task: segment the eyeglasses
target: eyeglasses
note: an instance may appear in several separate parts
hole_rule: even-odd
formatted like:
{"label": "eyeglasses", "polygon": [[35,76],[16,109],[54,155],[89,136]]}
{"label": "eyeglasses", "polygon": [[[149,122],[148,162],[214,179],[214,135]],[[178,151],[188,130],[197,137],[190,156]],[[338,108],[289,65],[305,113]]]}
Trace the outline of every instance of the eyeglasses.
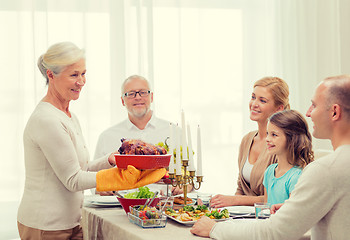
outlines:
{"label": "eyeglasses", "polygon": [[129,99],[134,98],[137,96],[138,93],[140,96],[141,97],[145,97],[149,95],[151,91],[149,90],[141,90],[139,91],[135,91],[137,92],[133,91],[124,93],[123,96],[129,98]]}

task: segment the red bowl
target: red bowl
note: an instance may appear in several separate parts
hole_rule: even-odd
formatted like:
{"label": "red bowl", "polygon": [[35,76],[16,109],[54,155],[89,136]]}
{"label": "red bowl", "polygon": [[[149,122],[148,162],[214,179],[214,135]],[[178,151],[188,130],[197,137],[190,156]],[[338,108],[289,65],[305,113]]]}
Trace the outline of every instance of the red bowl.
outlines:
{"label": "red bowl", "polygon": [[171,154],[161,155],[126,155],[114,154],[116,162],[117,167],[122,169],[126,169],[128,165],[131,165],[138,169],[151,169],[166,168],[168,167],[170,162]]}
{"label": "red bowl", "polygon": [[[147,198],[139,199],[135,199],[121,198],[117,197],[118,200],[122,206],[126,213],[128,213],[130,211],[129,206],[142,205],[146,204]],[[156,197],[153,201],[150,206],[153,207],[155,207],[159,201],[159,197]]]}

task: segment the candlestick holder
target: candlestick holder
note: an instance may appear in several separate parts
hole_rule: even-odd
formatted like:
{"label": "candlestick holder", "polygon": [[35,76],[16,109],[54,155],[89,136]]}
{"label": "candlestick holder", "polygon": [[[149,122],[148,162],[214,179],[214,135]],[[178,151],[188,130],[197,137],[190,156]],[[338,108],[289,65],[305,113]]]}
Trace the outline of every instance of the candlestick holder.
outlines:
{"label": "candlestick holder", "polygon": [[[187,189],[188,185],[191,185],[193,189],[197,190],[200,189],[202,181],[203,181],[203,176],[195,176],[195,171],[187,171],[188,164],[189,160],[187,159],[183,159],[182,161],[182,165],[184,169],[184,171],[176,174],[175,176],[175,173],[169,173],[169,178],[173,187],[178,187],[183,190],[184,196],[184,205],[188,204],[187,203]],[[198,185],[198,187],[194,186],[196,185],[194,179],[194,177],[196,177]]]}

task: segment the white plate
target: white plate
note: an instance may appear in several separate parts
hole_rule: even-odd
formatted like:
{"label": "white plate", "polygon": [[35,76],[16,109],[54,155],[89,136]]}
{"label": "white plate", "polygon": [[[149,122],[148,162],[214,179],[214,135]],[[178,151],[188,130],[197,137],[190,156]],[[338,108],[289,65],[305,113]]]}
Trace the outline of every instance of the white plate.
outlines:
{"label": "white plate", "polygon": [[196,221],[183,221],[179,220],[174,217],[170,216],[166,214],[167,217],[181,224],[186,225],[190,225],[190,226],[194,224]]}
{"label": "white plate", "polygon": [[119,202],[116,196],[105,196],[95,195],[88,199],[91,201],[102,203],[119,203]]}
{"label": "white plate", "polygon": [[[195,192],[189,192],[188,194],[187,192],[187,197],[193,199],[197,200],[195,199],[197,199],[197,194],[199,193]],[[177,194],[179,195],[175,195],[172,197],[179,197],[179,196],[183,197],[185,195],[181,194]]]}
{"label": "white plate", "polygon": [[121,206],[121,204],[119,202],[115,203],[106,203],[94,202],[90,202],[90,204],[97,206]]}
{"label": "white plate", "polygon": [[197,198],[197,193],[195,192],[189,192],[191,193],[187,193],[187,197],[191,198],[196,200]]}
{"label": "white plate", "polygon": [[[174,217],[170,216],[166,214],[165,214],[167,217],[181,224],[185,225],[189,225],[189,226],[193,225],[196,221],[183,221],[179,220]],[[226,218],[222,219],[213,219],[218,222],[225,221],[231,218]]]}
{"label": "white plate", "polygon": [[229,207],[225,207],[229,212],[230,214],[237,215],[256,214],[255,213],[255,208],[252,206],[227,206]]}
{"label": "white plate", "polygon": [[100,206],[119,206],[121,205],[116,197],[117,196],[106,196],[94,195],[90,195],[92,196],[86,197],[86,201],[93,205]]}

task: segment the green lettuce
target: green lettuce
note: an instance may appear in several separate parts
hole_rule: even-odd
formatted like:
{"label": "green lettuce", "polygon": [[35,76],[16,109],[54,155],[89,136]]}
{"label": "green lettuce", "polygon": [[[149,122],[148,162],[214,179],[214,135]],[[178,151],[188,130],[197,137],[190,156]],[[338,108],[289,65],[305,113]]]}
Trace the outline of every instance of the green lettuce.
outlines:
{"label": "green lettuce", "polygon": [[144,186],[139,188],[138,191],[125,194],[124,197],[124,198],[133,199],[150,198],[152,198],[154,196],[154,192],[150,191],[148,187]]}

